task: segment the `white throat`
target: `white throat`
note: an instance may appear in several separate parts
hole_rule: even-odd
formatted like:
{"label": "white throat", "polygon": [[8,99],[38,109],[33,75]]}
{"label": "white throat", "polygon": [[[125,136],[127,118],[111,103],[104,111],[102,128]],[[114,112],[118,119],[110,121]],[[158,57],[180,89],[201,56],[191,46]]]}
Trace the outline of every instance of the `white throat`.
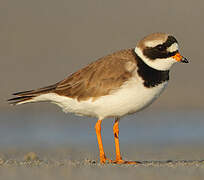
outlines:
{"label": "white throat", "polygon": [[171,57],[163,59],[159,58],[152,60],[151,60],[145,56],[144,55],[141,49],[137,47],[135,49],[135,53],[149,66],[155,69],[162,71],[169,70],[176,61],[177,60],[175,60]]}

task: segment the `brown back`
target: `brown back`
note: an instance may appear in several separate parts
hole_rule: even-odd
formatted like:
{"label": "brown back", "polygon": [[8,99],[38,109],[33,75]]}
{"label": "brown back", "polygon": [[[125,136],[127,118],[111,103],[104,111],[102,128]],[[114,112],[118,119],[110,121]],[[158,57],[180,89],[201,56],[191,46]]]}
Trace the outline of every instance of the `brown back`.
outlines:
{"label": "brown back", "polygon": [[136,61],[133,49],[128,49],[119,51],[107,56],[103,57],[81,69],[69,76],[65,79],[53,85],[33,90],[14,93],[17,97],[7,100],[12,104],[17,104],[42,94],[53,93],[64,96],[75,98],[79,101],[88,99],[93,97],[93,101],[100,96],[108,95],[112,91],[117,89],[132,76],[132,72],[136,69]]}
{"label": "brown back", "polygon": [[58,84],[54,92],[60,95],[76,98],[78,100],[88,100],[91,96],[94,100],[100,96],[108,95],[112,91],[118,88],[126,81],[132,76],[132,73],[136,67],[136,62],[135,57],[133,53],[133,49],[126,50],[122,50],[112,54],[104,57],[90,64],[76,72],[62,81],[58,83]]}

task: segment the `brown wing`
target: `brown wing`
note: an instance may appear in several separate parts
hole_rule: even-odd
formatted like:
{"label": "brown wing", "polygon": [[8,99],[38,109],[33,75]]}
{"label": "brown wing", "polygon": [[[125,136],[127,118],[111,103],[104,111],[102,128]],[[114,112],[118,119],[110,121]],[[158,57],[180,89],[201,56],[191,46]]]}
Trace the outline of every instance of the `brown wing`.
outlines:
{"label": "brown wing", "polygon": [[118,88],[126,81],[132,76],[132,72],[136,67],[136,62],[132,50],[123,50],[113,54],[100,59],[90,64],[84,68],[78,71],[62,81],[58,83],[58,84],[54,92],[60,95],[66,96],[78,99],[79,101],[88,99],[91,97],[95,99],[100,96],[108,95],[110,91],[114,90]]}
{"label": "brown wing", "polygon": [[77,98],[79,101],[89,99],[91,96],[94,100],[100,96],[108,95],[110,91],[114,90],[118,88],[132,76],[132,73],[136,67],[136,61],[133,49],[129,49],[127,50],[122,50],[107,56],[96,61],[81,69],[65,79],[53,85],[41,88],[34,90],[19,92],[12,94],[18,97],[7,100],[12,104],[16,104],[24,102],[33,98],[39,95],[53,92],[57,94],[74,98]]}

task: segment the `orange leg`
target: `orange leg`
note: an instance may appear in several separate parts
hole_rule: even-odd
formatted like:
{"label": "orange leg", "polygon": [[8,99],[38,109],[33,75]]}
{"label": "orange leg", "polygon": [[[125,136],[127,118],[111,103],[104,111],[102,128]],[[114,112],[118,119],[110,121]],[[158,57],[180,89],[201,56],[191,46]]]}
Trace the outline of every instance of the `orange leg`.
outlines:
{"label": "orange leg", "polygon": [[119,118],[117,118],[116,117],[115,122],[113,126],[113,130],[115,142],[115,146],[116,158],[114,162],[113,160],[113,163],[120,164],[137,164],[140,162],[132,161],[126,161],[122,160],[121,153],[120,153],[119,138]]}
{"label": "orange leg", "polygon": [[119,138],[119,119],[117,118],[116,117],[115,122],[113,126],[113,131],[114,135],[115,145],[116,158],[115,162],[122,162],[122,158],[120,153]]}
{"label": "orange leg", "polygon": [[101,124],[102,120],[98,120],[96,124],[95,123],[95,127],[98,143],[100,155],[100,163],[105,163],[107,159],[110,163],[112,161],[110,160],[107,158],[106,158],[103,147],[101,135]]}

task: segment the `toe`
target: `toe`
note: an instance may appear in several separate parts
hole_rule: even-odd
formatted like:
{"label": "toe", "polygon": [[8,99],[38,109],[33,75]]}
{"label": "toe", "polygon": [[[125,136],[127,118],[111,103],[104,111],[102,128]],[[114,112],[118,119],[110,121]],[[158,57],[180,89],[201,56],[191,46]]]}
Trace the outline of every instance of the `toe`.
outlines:
{"label": "toe", "polygon": [[118,164],[141,164],[141,162],[137,161],[128,161],[120,160],[116,160],[111,163]]}

